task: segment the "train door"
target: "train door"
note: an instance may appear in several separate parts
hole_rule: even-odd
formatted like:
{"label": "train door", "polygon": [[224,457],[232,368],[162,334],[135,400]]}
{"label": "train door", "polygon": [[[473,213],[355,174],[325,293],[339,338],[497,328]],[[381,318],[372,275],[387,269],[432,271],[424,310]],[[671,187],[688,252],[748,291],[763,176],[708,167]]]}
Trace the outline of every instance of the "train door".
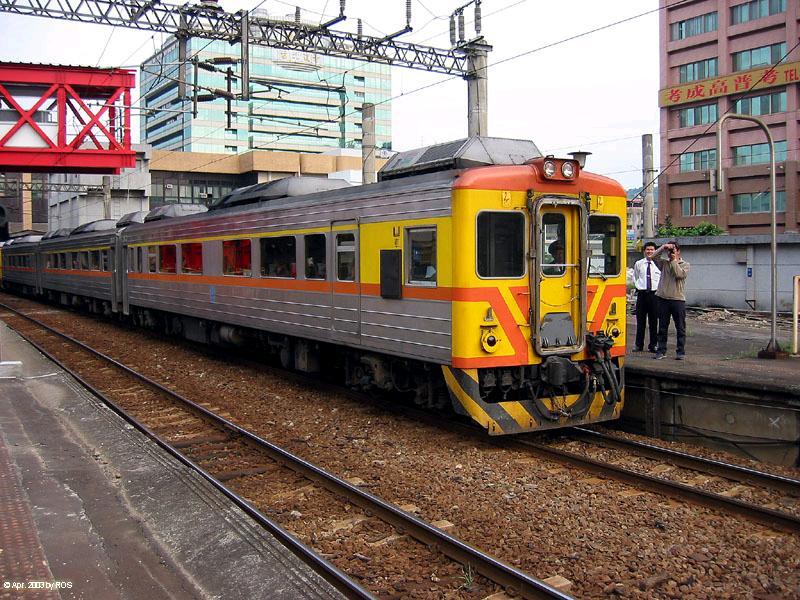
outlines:
{"label": "train door", "polygon": [[579,199],[548,196],[538,198],[533,207],[534,218],[531,245],[535,250],[531,267],[532,333],[534,346],[540,355],[569,354],[580,351],[583,347],[586,331],[586,267],[587,253],[586,208]]}
{"label": "train door", "polygon": [[333,340],[357,345],[360,337],[360,304],[359,241],[359,227],[357,221],[338,221],[331,224],[330,239],[332,263],[331,312],[331,336]]}

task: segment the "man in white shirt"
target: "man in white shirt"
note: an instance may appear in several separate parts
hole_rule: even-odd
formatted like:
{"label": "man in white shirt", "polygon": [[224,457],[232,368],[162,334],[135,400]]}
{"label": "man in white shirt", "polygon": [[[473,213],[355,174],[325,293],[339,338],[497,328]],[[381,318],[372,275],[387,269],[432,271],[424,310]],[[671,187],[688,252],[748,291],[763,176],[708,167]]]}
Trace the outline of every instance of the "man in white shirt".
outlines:
{"label": "man in white shirt", "polygon": [[656,295],[661,273],[653,259],[657,244],[651,241],[644,244],[644,257],[636,262],[634,266],[634,284],[637,291],[636,311],[637,325],[634,352],[643,352],[646,329],[649,324],[649,341],[648,350],[656,353],[657,346],[658,324],[658,299]]}

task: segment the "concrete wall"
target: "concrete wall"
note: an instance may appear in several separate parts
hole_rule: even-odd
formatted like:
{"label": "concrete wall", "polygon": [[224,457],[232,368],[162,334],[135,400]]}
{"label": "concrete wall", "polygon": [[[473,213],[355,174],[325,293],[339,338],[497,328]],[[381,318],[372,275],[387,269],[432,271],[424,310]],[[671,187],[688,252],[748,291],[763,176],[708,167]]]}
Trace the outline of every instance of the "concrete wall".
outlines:
{"label": "concrete wall", "polygon": [[[771,310],[771,256],[769,235],[741,235],[737,236],[721,236],[678,238],[683,258],[692,264],[686,287],[687,304],[697,306],[714,306],[737,309]],[[792,311],[792,277],[800,274],[800,234],[779,234],[777,252],[778,266],[777,291],[778,311]],[[629,251],[628,263],[631,267],[643,254]],[[669,240],[655,239],[657,245]]]}

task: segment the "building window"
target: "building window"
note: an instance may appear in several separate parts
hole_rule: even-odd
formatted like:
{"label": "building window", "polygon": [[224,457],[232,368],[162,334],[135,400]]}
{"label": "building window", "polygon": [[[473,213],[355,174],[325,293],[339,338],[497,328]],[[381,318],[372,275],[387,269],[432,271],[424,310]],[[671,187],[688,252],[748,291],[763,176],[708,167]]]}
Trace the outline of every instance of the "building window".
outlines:
{"label": "building window", "polygon": [[167,245],[162,245],[158,247],[159,255],[159,272],[164,273],[176,273],[176,246],[171,244]]}
{"label": "building window", "polygon": [[671,41],[680,40],[710,32],[717,30],[717,13],[716,11],[671,24]]}
{"label": "building window", "polygon": [[786,43],[783,42],[775,44],[751,49],[732,54],[733,71],[739,71],[777,64],[786,54]]}
{"label": "building window", "polygon": [[407,282],[415,284],[436,284],[437,278],[436,245],[436,229],[432,228],[408,229],[406,242],[408,250],[407,277]]}
{"label": "building window", "polygon": [[525,220],[523,214],[516,212],[487,212],[479,213],[477,219],[477,268],[479,277],[494,278],[515,278],[523,276],[525,271]]}
{"label": "building window", "polygon": [[714,57],[678,66],[679,74],[679,79],[680,83],[685,83],[718,76],[718,58]]}
{"label": "building window", "polygon": [[326,279],[326,236],[322,234],[305,235],[305,258],[306,262],[305,269],[305,275],[306,279]]}
{"label": "building window", "polygon": [[708,124],[715,122],[718,118],[717,103],[712,103],[679,110],[679,127],[689,127]]}
{"label": "building window", "polygon": [[700,196],[698,197],[693,197],[681,198],[682,216],[687,217],[692,216],[717,215],[717,196]]}
{"label": "building window", "polygon": [[786,0],[754,0],[731,7],[731,25],[736,25],[780,13],[785,12],[786,8]]}
{"label": "building window", "polygon": [[[733,194],[733,213],[752,213],[771,212],[771,194],[768,190],[763,192],[753,193]],[[776,212],[785,212],[786,202],[786,195],[785,191],[776,191]]]}
{"label": "building window", "polygon": [[603,275],[615,276],[620,273],[620,256],[621,240],[620,233],[621,229],[619,218],[608,216],[590,216],[589,221],[589,275],[605,276]]}
{"label": "building window", "polygon": [[226,275],[231,275],[250,276],[252,272],[251,269],[251,242],[248,238],[238,240],[227,240],[222,242],[223,254],[223,273]]}
{"label": "building window", "polygon": [[[770,159],[769,143],[762,143],[760,144],[738,146],[733,148],[734,162],[734,166],[742,166],[769,163]],[[787,145],[786,141],[774,141],[775,149],[775,163],[786,161]]]}
{"label": "building window", "polygon": [[705,150],[693,152],[685,152],[680,157],[680,164],[679,171],[683,172],[700,171],[717,168],[716,149]]}
{"label": "building window", "polygon": [[271,277],[292,278],[296,278],[296,241],[294,236],[266,238],[261,239],[261,272],[262,276]]}
{"label": "building window", "polygon": [[183,273],[196,274],[201,274],[203,270],[202,243],[195,242],[197,243],[187,243],[181,245],[181,255],[182,253],[181,269]]}
{"label": "building window", "polygon": [[355,267],[356,263],[355,256],[355,235],[347,232],[336,236],[337,279],[340,281],[355,281]]}
{"label": "building window", "polygon": [[733,113],[745,114],[757,116],[782,112],[787,111],[787,95],[785,90],[778,92],[740,99],[734,103]]}

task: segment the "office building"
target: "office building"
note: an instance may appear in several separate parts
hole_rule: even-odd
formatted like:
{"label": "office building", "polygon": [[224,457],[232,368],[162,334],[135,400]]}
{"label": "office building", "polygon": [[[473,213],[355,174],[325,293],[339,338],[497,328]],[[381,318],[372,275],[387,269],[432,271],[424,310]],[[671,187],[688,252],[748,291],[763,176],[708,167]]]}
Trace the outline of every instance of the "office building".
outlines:
{"label": "office building", "polygon": [[[193,38],[186,41],[186,62],[179,62],[179,44],[175,38],[171,38],[158,52],[141,65],[142,108],[146,109],[141,120],[141,140],[158,149],[216,153],[238,153],[255,149],[318,153],[337,148],[360,148],[362,141],[362,103],[369,102],[376,104],[376,147],[391,148],[391,90],[390,67],[382,64],[361,62],[343,58],[250,45],[250,101],[218,99],[198,102],[196,117],[193,113],[193,87],[180,82],[193,83],[195,70],[191,59],[198,60],[197,81],[201,100],[211,89],[240,91],[239,64],[224,64],[240,57],[239,44]],[[234,77],[227,77],[229,68]]]}
{"label": "office building", "polygon": [[[693,226],[703,221],[716,224],[731,234],[767,233],[770,229],[770,196],[769,151],[766,134],[757,124],[728,118],[724,124],[722,136],[722,157],[717,156],[716,121],[728,112],[754,116],[765,121],[774,140],[776,156],[778,231],[798,231],[800,222],[798,191],[798,83],[800,79],[800,51],[798,47],[798,3],[791,0],[758,0],[746,1],[700,0],[688,2],[660,0],[660,94],[661,163],[659,223],[669,215],[676,226]],[[709,178],[721,158],[725,191],[712,191]]]}

